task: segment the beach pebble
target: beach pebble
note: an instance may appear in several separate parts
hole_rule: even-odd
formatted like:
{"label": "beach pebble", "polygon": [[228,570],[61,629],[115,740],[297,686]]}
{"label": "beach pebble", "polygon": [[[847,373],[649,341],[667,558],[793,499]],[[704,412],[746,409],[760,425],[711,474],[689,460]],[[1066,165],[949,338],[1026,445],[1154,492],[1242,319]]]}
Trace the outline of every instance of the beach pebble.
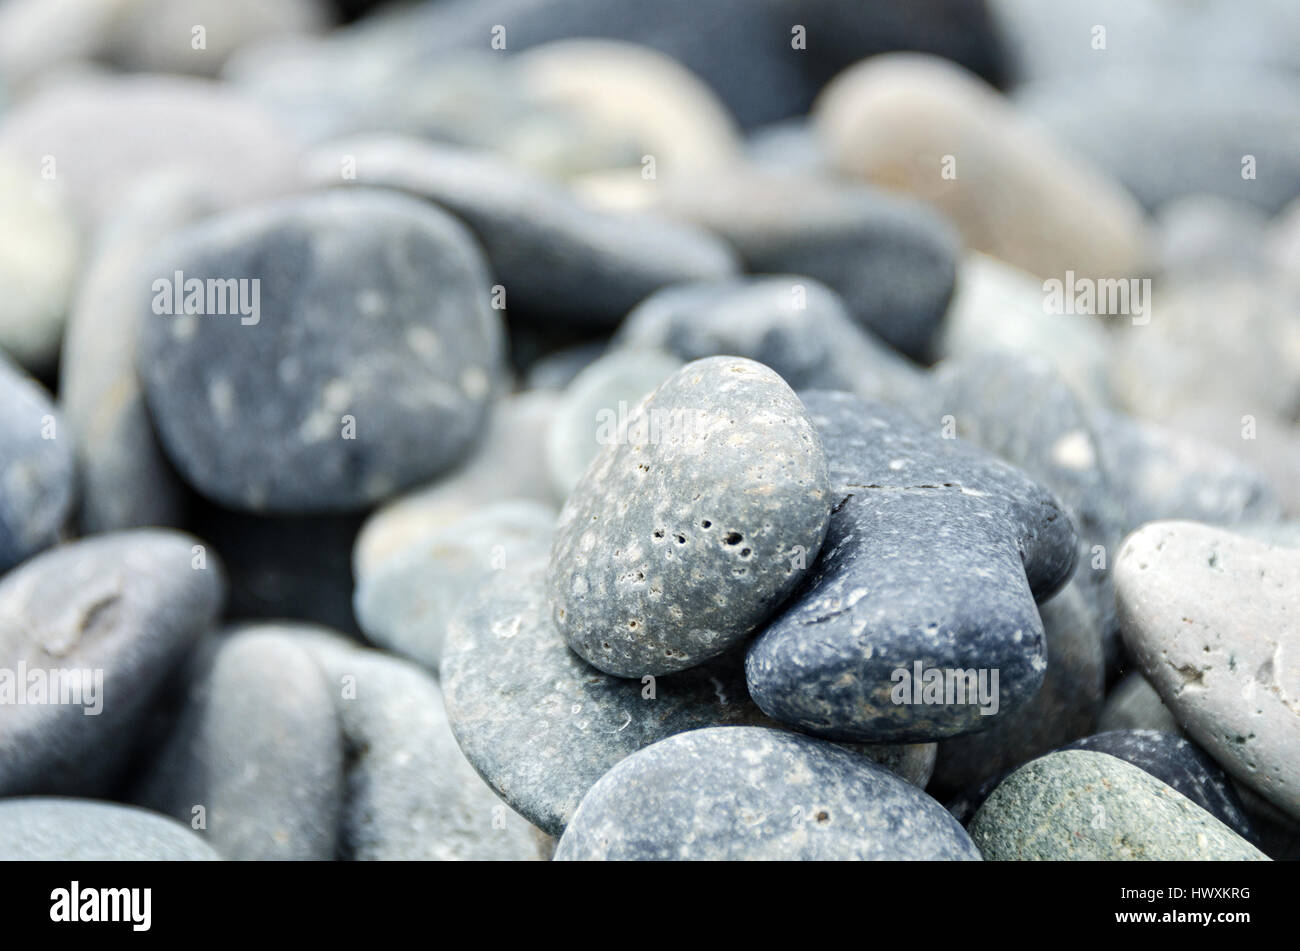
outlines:
{"label": "beach pebble", "polygon": [[0,352],[0,572],[4,572],[25,559],[59,541],[74,512],[77,488],[74,437],[43,388]]}
{"label": "beach pebble", "polygon": [[354,611],[364,635],[376,645],[409,658],[436,672],[441,658],[448,620],[463,597],[481,580],[496,572],[509,572],[549,553],[556,513],[552,507],[530,500],[503,500],[473,510],[460,519],[393,554],[374,566],[357,584],[354,595]]}
{"label": "beach pebble", "polygon": [[[165,681],[219,612],[224,593],[223,572],[214,555],[192,536],[157,529],[100,535],[58,547],[29,560],[0,579],[0,697],[0,795],[45,794],[101,795],[127,766],[141,722]],[[30,702],[33,680],[48,686],[57,673],[61,683],[81,686],[81,703],[18,702],[5,694],[17,690]]]}
{"label": "beach pebble", "polygon": [[904,355],[923,362],[929,361],[951,297],[962,244],[951,224],[922,203],[871,188],[820,178],[738,167],[721,173],[686,176],[663,187],[659,205],[665,212],[700,225],[722,236],[738,250],[748,272],[801,275],[818,280],[840,295],[853,319]]}
{"label": "beach pebble", "polygon": [[965,832],[933,799],[886,771],[824,741],[764,728],[733,727],[698,730],[668,738],[628,757],[612,769],[587,793],[560,841],[556,860],[977,860],[979,856]]}
{"label": "beach pebble", "polygon": [[737,270],[733,253],[721,241],[699,229],[652,215],[607,212],[585,204],[564,188],[491,155],[394,136],[342,140],[318,147],[311,158],[309,177],[319,185],[371,185],[399,189],[437,203],[463,220],[477,236],[513,317],[539,323],[608,328],[615,326],[636,302],[666,284],[726,276]]}
{"label": "beach pebble", "polygon": [[[978,731],[992,723],[986,717],[1011,713],[1038,692],[1047,665],[1044,634],[1035,599],[1045,600],[1064,585],[1074,568],[1078,542],[1069,517],[1051,494],[1012,466],[914,421],[904,413],[841,393],[811,392],[802,395],[825,446],[830,468],[834,507],[824,549],[801,591],[748,647],[747,682],[756,703],[773,718],[803,731],[836,739],[866,741],[927,741]],[[926,696],[922,680],[935,672],[951,686],[958,670],[983,678],[984,699],[958,694]]]}
{"label": "beach pebble", "polygon": [[1182,729],[1177,720],[1165,705],[1148,680],[1138,671],[1130,671],[1112,688],[1098,717],[1096,727],[1098,732],[1108,732],[1122,730],[1160,731],[1181,736]]}
{"label": "beach pebble", "polygon": [[250,632],[225,635],[210,643],[194,671],[173,731],[140,777],[132,801],[191,825],[225,858],[235,860],[333,860],[343,798],[343,745],[328,683],[309,654],[290,640],[271,633]]}
{"label": "beach pebble", "polygon": [[743,356],[771,367],[795,390],[819,387],[841,389],[867,397],[906,405],[914,401],[922,380],[917,368],[853,322],[841,298],[822,283],[808,277],[771,275],[673,286],[652,294],[629,313],[610,345],[637,351],[667,351],[687,361],[719,355]]}
{"label": "beach pebble", "polygon": [[932,57],[903,53],[877,57],[847,69],[820,96],[813,115],[838,167],[845,173],[922,198],[952,218],[967,244],[1043,278],[1064,279],[1066,270],[1091,278],[1139,277],[1148,253],[1143,211],[1130,195],[1075,153],[1061,148],[985,84],[957,66]]}
{"label": "beach pebble", "polygon": [[[419,201],[380,191],[357,190],[297,197],[207,220],[168,238],[153,261],[152,304],[140,340],[139,366],[152,416],[167,454],[189,483],[220,504],[249,511],[283,513],[355,510],[445,470],[468,455],[503,367],[500,317],[490,309],[488,272],[472,239],[460,223]],[[209,288],[202,313],[190,316],[174,305],[194,282],[238,281],[239,307],[235,314],[208,313]]]}
{"label": "beach pebble", "polygon": [[0,861],[64,861],[87,862],[127,861],[209,861],[221,858],[201,837],[172,819],[146,810],[119,804],[80,799],[35,797],[0,799]]}
{"label": "beach pebble", "polygon": [[620,352],[615,350],[598,358],[582,370],[565,389],[547,435],[546,460],[556,496],[564,499],[576,487],[591,462],[605,445],[618,439],[632,412],[645,397],[682,367],[684,361],[666,353],[644,350]]}
{"label": "beach pebble", "polygon": [[1124,760],[1101,752],[1069,749],[1034,760],[1005,779],[982,805],[969,826],[970,835],[986,860],[1117,861],[1261,860],[1267,857],[1218,819],[1167,784]]}
{"label": "beach pebble", "polygon": [[550,561],[549,583],[555,624],[570,647],[597,668],[624,678],[664,674],[692,667],[739,644],[755,631],[801,580],[820,549],[830,515],[830,494],[821,442],[802,404],[782,379],[769,368],[744,358],[712,357],[685,365],[636,408],[619,439],[603,447],[561,509]]}
{"label": "beach pebble", "polygon": [[1151,523],[1126,538],[1115,566],[1117,604],[1126,643],[1135,660],[1192,739],[1240,781],[1293,817],[1300,817],[1300,762],[1294,754],[1300,743],[1299,681],[1288,654],[1300,648],[1300,623],[1296,616],[1295,592],[1300,584],[1300,551],[1255,541],[1222,529],[1195,523],[1171,521]]}

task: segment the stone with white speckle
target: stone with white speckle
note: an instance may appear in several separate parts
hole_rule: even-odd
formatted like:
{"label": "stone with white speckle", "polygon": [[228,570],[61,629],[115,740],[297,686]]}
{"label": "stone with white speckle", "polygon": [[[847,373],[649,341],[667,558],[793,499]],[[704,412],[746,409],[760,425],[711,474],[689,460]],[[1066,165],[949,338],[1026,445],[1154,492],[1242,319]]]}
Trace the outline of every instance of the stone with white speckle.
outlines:
{"label": "stone with white speckle", "polygon": [[979,860],[978,852],[961,826],[930,797],[879,767],[824,741],[781,731],[751,727],[724,727],[691,731],[659,742],[621,761],[587,793],[559,843],[556,860]]}
{"label": "stone with white speckle", "polygon": [[[184,478],[206,496],[231,508],[270,513],[355,510],[445,470],[470,453],[503,368],[501,317],[489,307],[489,279],[480,251],[465,228],[449,216],[412,197],[360,189],[294,197],[203,221],[164,240],[140,288],[139,307],[151,309],[142,332],[138,364],[161,444]],[[194,281],[207,292],[200,315],[176,314],[177,272],[188,295]],[[239,291],[239,308],[231,307],[230,287]]]}
{"label": "stone with white speckle", "polygon": [[802,404],[782,379],[769,368],[744,358],[714,357],[692,362],[667,380],[629,415],[626,428],[605,444],[567,500],[557,524],[549,575],[554,621],[570,647],[592,665],[618,676],[638,678],[689,669],[738,645],[765,621],[797,584],[821,547],[830,513],[830,493],[822,444]]}

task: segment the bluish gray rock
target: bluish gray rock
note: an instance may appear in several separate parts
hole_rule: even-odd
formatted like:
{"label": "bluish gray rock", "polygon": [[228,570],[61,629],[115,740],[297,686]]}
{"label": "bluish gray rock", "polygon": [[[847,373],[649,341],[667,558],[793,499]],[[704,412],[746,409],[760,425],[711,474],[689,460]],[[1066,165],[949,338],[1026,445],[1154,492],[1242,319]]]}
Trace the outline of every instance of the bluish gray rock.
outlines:
{"label": "bluish gray rock", "polygon": [[[606,212],[584,204],[563,188],[484,153],[391,136],[346,140],[319,147],[311,162],[311,179],[319,185],[373,185],[402,190],[440,204],[467,223],[480,240],[496,280],[505,291],[505,305],[515,316],[542,323],[612,328],[636,302],[666,284],[728,276],[737,270],[733,253],[724,243],[700,229],[652,215]],[[345,169],[355,177],[343,178]]]}
{"label": "bluish gray rock", "polygon": [[1222,769],[1193,743],[1174,734],[1151,730],[1122,730],[1100,733],[1077,740],[1063,748],[1102,752],[1119,758],[1138,767],[1170,786],[1204,809],[1252,843],[1258,845],[1259,840],[1242,803]]}
{"label": "bluish gray rock", "polygon": [[748,272],[802,275],[818,280],[840,295],[854,320],[900,352],[920,362],[929,362],[951,298],[962,244],[953,226],[923,203],[866,186],[842,184],[825,179],[757,171],[731,170],[675,182],[662,194],[662,209],[684,220],[695,222],[722,236],[738,250]]}
{"label": "bluish gray rock", "polygon": [[543,355],[528,365],[523,386],[524,390],[564,390],[579,373],[602,355],[607,350],[604,340],[595,342],[573,344]]}
{"label": "bluish gray rock", "polygon": [[862,396],[907,405],[914,401],[922,380],[917,368],[854,323],[839,296],[820,282],[807,277],[784,275],[741,278],[668,287],[650,296],[630,312],[613,339],[611,347],[666,351],[688,361],[719,355],[743,356],[771,367],[794,389],[843,389]]}
{"label": "bluish gray rock", "polygon": [[[687,671],[638,681],[612,676],[590,666],[569,650],[552,622],[545,586],[545,563],[496,574],[465,598],[450,625],[440,673],[452,728],[469,761],[508,803],[545,831],[559,836],[589,787],[624,757],[670,735],[698,728],[723,725],[775,725],[748,699],[740,659],[734,652]],[[851,752],[874,760],[920,788],[926,783],[934,764],[934,745],[850,746]]]}
{"label": "bluish gray rock", "polygon": [[978,852],[958,823],[928,796],[886,771],[824,741],[764,728],[733,727],[698,730],[666,739],[628,757],[612,769],[587,793],[560,841],[556,860],[979,860]]}
{"label": "bluish gray rock", "polygon": [[1148,680],[1138,671],[1131,671],[1112,687],[1097,721],[1097,732],[1109,732],[1119,730],[1153,730],[1181,736],[1183,731],[1177,720],[1164,704]]}
{"label": "bluish gray rock", "polygon": [[441,658],[448,620],[463,597],[483,579],[498,571],[510,572],[549,553],[556,512],[551,507],[529,500],[505,500],[476,509],[453,523],[385,558],[359,579],[354,595],[355,613],[364,634],[376,645],[403,655],[436,672]]}
{"label": "bluish gray rock", "polygon": [[693,667],[739,644],[764,622],[797,584],[821,547],[831,507],[826,462],[819,438],[802,404],[781,378],[765,366],[743,358],[715,357],[689,363],[645,399],[622,426],[609,428],[604,447],[570,495],[557,523],[548,579],[555,624],[571,648],[597,668],[624,678],[664,674]]}
{"label": "bluish gray rock", "polygon": [[77,491],[73,438],[44,389],[0,352],[0,493],[0,573],[58,541],[73,513]]}
{"label": "bluish gray rock", "polygon": [[170,818],[141,809],[113,803],[86,800],[37,797],[0,800],[0,861],[160,861],[219,860],[220,856],[200,837]]}
{"label": "bluish gray rock", "polygon": [[309,653],[287,638],[255,629],[214,637],[190,675],[186,698],[170,735],[137,781],[132,801],[192,825],[222,857],[234,860],[333,860],[343,801],[344,745],[329,685]]}
{"label": "bluish gray rock", "polygon": [[1044,634],[1035,599],[1046,599],[1065,583],[1074,568],[1077,541],[1070,519],[1054,496],[1015,468],[957,440],[946,439],[897,410],[841,393],[813,392],[803,396],[827,450],[835,504],[822,555],[800,591],[750,646],[745,666],[750,693],[765,713],[798,729],[831,738],[872,742],[931,740],[977,731],[993,722],[986,718],[1015,711],[1039,690],[1046,666]]}
{"label": "bluish gray rock", "polygon": [[[102,795],[125,768],[144,716],[165,680],[220,611],[224,590],[223,573],[215,555],[194,538],[177,532],[140,530],[101,535],[55,548],[30,560],[0,579],[0,712],[0,795],[49,794]],[[48,700],[57,689],[60,703],[34,702],[33,684],[41,684]]]}
{"label": "bluish gray rock", "polygon": [[[387,192],[359,190],[298,196],[207,220],[164,241],[155,258],[153,288],[141,287],[140,307],[153,307],[140,340],[139,366],[149,406],[165,450],[187,481],[222,505],[259,512],[300,513],[357,509],[447,469],[465,456],[477,436],[503,365],[500,317],[489,307],[489,279],[481,256],[468,232],[457,221],[420,201]],[[199,315],[183,313],[194,286],[206,292]]]}

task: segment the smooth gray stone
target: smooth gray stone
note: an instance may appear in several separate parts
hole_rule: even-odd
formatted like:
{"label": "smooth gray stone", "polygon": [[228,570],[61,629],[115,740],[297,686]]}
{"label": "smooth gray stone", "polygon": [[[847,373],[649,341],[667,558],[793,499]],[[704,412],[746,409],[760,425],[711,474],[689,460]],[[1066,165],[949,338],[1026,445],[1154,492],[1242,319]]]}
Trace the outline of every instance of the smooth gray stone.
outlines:
{"label": "smooth gray stone", "polygon": [[624,678],[664,674],[693,667],[741,643],[769,617],[800,580],[821,547],[830,513],[830,493],[822,444],[801,402],[779,376],[761,364],[737,357],[713,357],[687,364],[633,411],[625,432],[614,433],[568,498],[556,526],[548,581],[555,624],[571,648],[597,668]]}
{"label": "smooth gray stone", "polygon": [[441,658],[448,620],[461,600],[480,581],[496,572],[508,572],[549,554],[556,513],[550,506],[527,500],[506,500],[472,510],[464,517],[381,561],[359,580],[354,593],[355,612],[362,631],[375,645],[405,656],[436,673]]}
{"label": "smooth gray stone", "polygon": [[50,169],[85,238],[92,238],[98,226],[111,221],[122,201],[145,183],[181,170],[204,184],[213,207],[229,208],[289,191],[301,184],[301,150],[267,111],[215,82],[172,76],[120,76],[95,74],[71,76],[42,85],[7,112],[0,123],[0,151],[28,169]]}
{"label": "smooth gray stone", "polygon": [[978,853],[961,826],[932,799],[886,771],[828,743],[782,731],[749,727],[728,727],[693,731],[666,739],[628,757],[612,769],[587,793],[560,841],[556,860],[978,860]]}
{"label": "smooth gray stone", "polygon": [[1100,733],[1077,740],[1063,749],[1091,750],[1115,756],[1140,768],[1164,782],[1213,815],[1244,838],[1257,845],[1259,840],[1242,803],[1222,769],[1193,743],[1174,734],[1148,730],[1120,730]]}
{"label": "smooth gray stone", "polygon": [[[465,598],[450,625],[440,673],[452,727],[470,762],[506,801],[546,832],[559,836],[587,789],[619,761],[639,749],[675,733],[715,725],[777,726],[748,699],[739,656],[730,654],[688,671],[639,681],[615,677],[591,667],[569,650],[552,622],[545,587],[545,563],[541,562],[509,573],[498,573]],[[845,748],[869,758],[923,789],[934,766],[935,744],[857,746]]]}
{"label": "smooth gray stone", "polygon": [[[0,670],[16,673],[25,664],[29,674],[44,670],[47,682],[53,672],[102,672],[102,684],[81,695],[88,704],[0,704],[0,795],[49,794],[101,795],[126,767],[141,723],[164,682],[220,610],[224,592],[223,573],[215,555],[190,536],[175,532],[139,530],[98,536],[57,547],[26,562],[0,579]],[[86,715],[98,705],[99,714]]]}
{"label": "smooth gray stone", "polygon": [[1268,521],[1281,517],[1282,505],[1266,477],[1245,461],[1194,436],[1161,425],[1100,408],[1094,412],[1092,420],[1102,458],[1116,494],[1124,508],[1125,531],[1157,519],[1182,518],[1216,524],[1233,524],[1245,521]]}
{"label": "smooth gray stone", "polygon": [[157,242],[169,232],[211,212],[204,183],[186,175],[158,175],[125,199],[111,222],[101,230],[79,286],[64,335],[60,360],[59,404],[75,434],[80,485],[79,528],[85,533],[183,524],[184,489],[160,447],[146,405],[137,367],[138,338],[149,314],[139,307],[139,286],[150,284],[149,258]]}
{"label": "smooth gray stone", "polygon": [[1223,529],[1192,522],[1168,521],[1147,524],[1125,540],[1115,568],[1117,602],[1125,641],[1136,662],[1193,740],[1237,779],[1292,816],[1300,819],[1300,714],[1294,699],[1300,695],[1300,670],[1287,660],[1300,646],[1300,620],[1295,616],[1296,590],[1300,590],[1300,550],[1259,542]]}
{"label": "smooth gray stone", "polygon": [[[1029,84],[1017,90],[1013,101],[1061,141],[1081,152],[1131,191],[1150,210],[1186,194],[1209,194],[1249,202],[1272,216],[1300,193],[1300,145],[1295,134],[1300,125],[1300,80],[1289,71],[1237,66],[1212,69],[1199,64],[1194,67],[1146,65],[1109,70],[1091,75],[1064,75]],[[1255,176],[1245,175],[1243,161],[1247,154],[1255,158]]]}
{"label": "smooth gray stone", "polygon": [[970,835],[986,860],[1109,860],[1267,860],[1266,856],[1208,812],[1159,779],[1118,757],[1087,750],[1059,751],[1026,764],[1001,783],[980,808],[970,826]]}
{"label": "smooth gray stone", "polygon": [[640,402],[682,367],[684,361],[665,352],[644,350],[633,352],[611,350],[584,368],[564,390],[547,435],[547,465],[556,494],[563,499],[573,490],[620,420],[627,420]]}
{"label": "smooth gray stone", "polygon": [[[842,393],[814,392],[801,394],[826,447],[835,504],[822,555],[799,592],[748,648],[746,675],[751,694],[765,712],[787,725],[828,738],[872,742],[928,741],[978,731],[1024,704],[1040,689],[1046,667],[1044,634],[1035,599],[1045,600],[1062,587],[1074,569],[1078,543],[1069,517],[1052,494],[1011,466],[956,439],[946,439],[897,410]],[[983,671],[997,707],[955,693],[949,703],[904,692],[919,663],[923,671]]]}
{"label": "smooth gray stone", "polygon": [[346,643],[316,632],[292,630],[293,636],[317,658],[329,684],[348,747],[347,793],[340,831],[339,858],[358,861],[401,860],[530,860],[540,858],[537,831],[492,792],[462,755],[450,728],[438,684],[417,666],[377,651],[350,648]]}
{"label": "smooth gray stone", "polygon": [[164,861],[219,860],[220,856],[200,837],[170,818],[141,809],[118,804],[88,800],[37,797],[0,800],[0,861]]}
{"label": "smooth gray stone", "polygon": [[1041,689],[1019,709],[995,720],[987,730],[940,741],[931,788],[952,791],[969,789],[990,778],[1000,776],[1027,761],[1092,732],[1104,697],[1105,667],[1101,640],[1098,636],[1093,610],[1075,579],[1039,608],[1045,634],[1047,666]]}
{"label": "smooth gray stone", "polygon": [[605,341],[589,343],[574,344],[544,355],[528,366],[523,385],[524,390],[564,390],[579,373],[602,355],[606,350]]}
{"label": "smooth gray stone", "polygon": [[1182,735],[1182,729],[1177,720],[1165,705],[1147,679],[1138,671],[1131,671],[1115,685],[1108,696],[1097,721],[1097,732],[1107,732],[1119,730],[1150,730],[1166,732],[1175,735]]}
{"label": "smooth gray stone", "polygon": [[648,297],[630,312],[611,342],[611,347],[670,352],[687,361],[724,354],[745,357],[772,367],[793,389],[842,389],[866,397],[906,405],[914,401],[922,378],[916,367],[853,322],[839,296],[815,279],[793,275],[738,278],[668,287]]}
{"label": "smooth gray stone", "polygon": [[[608,212],[584,204],[565,189],[487,153],[437,145],[417,139],[379,136],[331,143],[318,147],[310,163],[310,179],[320,185],[375,185],[404,191],[437,203],[465,221],[481,242],[496,281],[505,289],[505,305],[514,315],[535,323],[613,328],[638,301],[666,284],[728,276],[738,269],[732,251],[722,242],[698,228],[652,215]],[[342,178],[343,163],[353,163],[355,178]]]}
{"label": "smooth gray stone", "polygon": [[59,541],[74,510],[77,495],[74,437],[44,389],[0,351],[0,472],[4,475],[0,487],[0,573]]}
{"label": "smooth gray stone", "polygon": [[[247,280],[260,282],[260,313],[248,316],[149,314],[140,337],[139,366],[149,406],[163,446],[186,480],[212,499],[231,508],[285,514],[358,509],[451,467],[470,452],[503,367],[501,322],[489,305],[489,279],[482,257],[466,229],[448,215],[410,198],[374,189],[304,195],[213,218],[173,235],[159,247],[152,264],[156,280]],[[167,292],[141,285],[139,307],[156,307]]]}
{"label": "smooth gray stone", "polygon": [[343,741],[327,682],[310,654],[286,637],[254,630],[213,638],[191,676],[186,698],[170,736],[139,778],[131,800],[200,829],[203,836],[224,858],[235,860],[333,860],[343,802]]}
{"label": "smooth gray stone", "polygon": [[1187,280],[1212,274],[1248,273],[1265,279],[1269,273],[1266,243],[1269,224],[1268,216],[1257,207],[1243,202],[1200,193],[1175,199],[1159,209],[1156,216],[1159,265],[1164,280]]}
{"label": "smooth gray stone", "polygon": [[840,295],[853,319],[895,349],[918,362],[931,361],[953,291],[962,245],[954,226],[922,202],[862,185],[844,184],[825,179],[758,171],[731,170],[674,182],[662,195],[663,210],[721,235],[736,248],[749,272],[802,275],[818,280]]}

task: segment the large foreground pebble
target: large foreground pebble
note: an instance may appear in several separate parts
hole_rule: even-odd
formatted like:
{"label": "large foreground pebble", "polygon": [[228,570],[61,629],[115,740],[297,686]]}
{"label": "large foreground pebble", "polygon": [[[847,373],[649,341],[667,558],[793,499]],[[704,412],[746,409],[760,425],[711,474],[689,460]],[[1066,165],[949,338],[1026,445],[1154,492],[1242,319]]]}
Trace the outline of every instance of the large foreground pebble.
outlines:
{"label": "large foreground pebble", "polygon": [[1300,627],[1295,593],[1300,589],[1300,550],[1257,542],[1225,530],[1188,522],[1155,522],[1126,538],[1115,568],[1116,593],[1124,637],[1131,654],[1187,732],[1234,777],[1292,816],[1300,817],[1300,763],[1295,754],[1300,745],[1300,670],[1290,658],[1300,650]]}
{"label": "large foreground pebble", "polygon": [[0,351],[0,573],[58,541],[72,515],[76,499],[76,475],[72,432],[63,423],[48,394]]}
{"label": "large foreground pebble", "polygon": [[111,803],[86,800],[51,798],[17,798],[0,801],[0,861],[74,861],[78,862],[219,860],[220,856],[199,836],[170,818],[145,810]]}
{"label": "large foreground pebble", "polygon": [[465,221],[481,242],[496,279],[505,290],[505,306],[516,315],[527,315],[538,321],[612,328],[637,301],[666,284],[727,276],[736,270],[733,254],[723,243],[698,229],[655,216],[611,213],[588,207],[561,188],[488,154],[389,137],[343,141],[320,147],[312,161],[312,180],[321,185],[354,183],[400,189],[438,203]]}
{"label": "large foreground pebble", "polygon": [[[1035,602],[1057,592],[1073,571],[1077,542],[1069,518],[1053,496],[1014,467],[922,426],[898,410],[841,393],[813,392],[802,395],[826,447],[835,504],[823,553],[800,592],[750,646],[746,664],[748,686],[759,706],[776,719],[804,731],[833,738],[870,742],[932,740],[979,730],[991,722],[985,718],[1013,711],[1039,690],[1046,666],[1043,628]],[[959,670],[968,673],[957,691]]]}
{"label": "large foreground pebble", "polygon": [[781,378],[763,365],[742,358],[716,357],[689,363],[637,407],[622,430],[602,449],[568,499],[557,524],[549,577],[555,623],[572,649],[597,668],[626,678],[663,674],[692,667],[737,645],[765,620],[800,580],[821,547],[830,513],[830,494],[821,442],[802,404]]}
{"label": "large foreground pebble", "polygon": [[[500,316],[489,308],[489,277],[473,240],[459,223],[421,202],[391,193],[358,190],[297,197],[202,222],[165,243],[155,260],[152,304],[143,286],[139,307],[154,307],[142,332],[139,363],[149,405],[164,447],[185,478],[206,495],[230,507],[271,513],[356,509],[448,468],[463,457],[476,437],[502,365]],[[174,307],[195,281],[207,282],[200,314],[191,316]],[[211,289],[217,281],[238,282],[239,309]]]}
{"label": "large foreground pebble", "polygon": [[1054,753],[1027,764],[1004,781],[983,804],[970,825],[970,835],[986,860],[1149,860],[1172,861],[1203,860],[1266,860],[1265,856],[1219,820],[1168,785],[1134,765],[1102,752],[1073,750]]}
{"label": "large foreground pebble", "polygon": [[[0,733],[0,795],[31,793],[101,794],[123,768],[145,712],[168,675],[219,612],[223,594],[222,571],[214,555],[193,538],[179,533],[145,530],[102,535],[55,548],[23,564],[0,580]],[[53,696],[51,684],[64,698],[83,702],[31,702]],[[33,694],[33,682],[45,685],[41,695]]]}
{"label": "large foreground pebble", "polygon": [[672,737],[636,753],[613,768],[586,795],[557,847],[556,860],[978,860],[978,853],[958,823],[931,798],[886,771],[823,741],[770,729],[735,727],[699,730]]}
{"label": "large foreground pebble", "polygon": [[[441,670],[451,724],[466,756],[501,796],[543,830],[559,835],[587,789],[616,763],[637,750],[673,734],[697,728],[722,725],[773,725],[748,698],[739,657],[731,654],[696,668],[668,676],[628,680],[597,671],[568,649],[551,620],[544,582],[544,562],[498,573],[465,598],[450,625]],[[852,747],[853,752],[871,758],[922,788],[934,765],[934,744]]]}
{"label": "large foreground pebble", "polygon": [[310,655],[288,638],[254,630],[221,637],[212,643],[191,677],[187,697],[170,736],[142,776],[132,800],[201,829],[205,839],[225,858],[236,860],[333,860],[343,798],[343,743],[328,684]]}

